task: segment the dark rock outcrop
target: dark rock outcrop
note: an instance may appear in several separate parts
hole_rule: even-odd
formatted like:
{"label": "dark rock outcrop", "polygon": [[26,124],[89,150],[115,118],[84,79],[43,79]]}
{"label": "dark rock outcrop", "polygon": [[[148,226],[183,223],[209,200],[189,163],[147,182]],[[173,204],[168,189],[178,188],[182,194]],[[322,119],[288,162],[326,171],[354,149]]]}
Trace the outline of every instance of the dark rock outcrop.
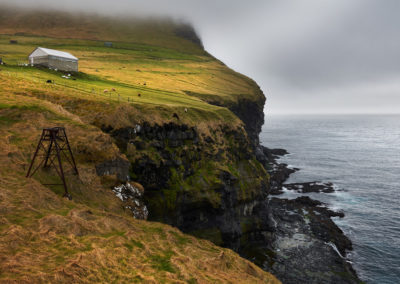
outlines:
{"label": "dark rock outcrop", "polygon": [[284,184],[284,187],[288,190],[292,190],[296,191],[300,193],[309,193],[313,192],[318,193],[331,193],[335,192],[335,189],[333,184],[329,182],[320,182],[315,181],[315,182],[294,183],[288,184]]}
{"label": "dark rock outcrop", "polygon": [[284,182],[288,179],[291,174],[299,170],[300,169],[294,168],[288,168],[288,165],[284,163],[280,163],[277,161],[279,157],[289,154],[285,149],[270,149],[264,146],[260,146],[265,156],[266,161],[263,166],[267,169],[270,176],[270,194],[282,194],[282,186]]}
{"label": "dark rock outcrop", "polygon": [[126,160],[121,158],[116,158],[112,160],[104,161],[103,163],[96,165],[96,171],[97,175],[101,176],[106,175],[113,175],[115,174],[119,180],[124,181],[128,180],[129,178],[129,171],[130,165],[129,161]]}
{"label": "dark rock outcrop", "polygon": [[[360,283],[358,278],[350,263],[345,259],[346,251],[351,249],[351,242],[333,222],[330,218],[332,214],[328,209],[321,207],[316,207],[316,203],[310,199],[303,198],[292,200],[273,198],[268,205],[268,218],[270,222],[270,233],[266,235],[264,243],[259,243],[258,247],[253,244],[252,251],[243,251],[242,254],[276,276],[284,283]],[[258,251],[258,254],[254,254],[254,250]]]}
{"label": "dark rock outcrop", "polygon": [[[252,145],[243,129],[232,129],[222,125],[218,128],[211,131],[211,135],[200,135],[195,128],[183,124],[169,123],[161,125],[144,123],[131,127],[115,129],[106,126],[102,127],[115,139],[117,145],[124,151],[131,163],[130,178],[142,184],[145,189],[144,199],[149,210],[149,219],[163,222],[179,227],[182,231],[212,240],[217,244],[237,250],[256,232],[266,229],[266,224],[258,213],[265,206],[265,202],[268,192],[268,176],[264,168],[257,162]],[[224,164],[230,164],[229,169],[220,169]]]}
{"label": "dark rock outcrop", "polygon": [[[330,210],[320,201],[311,199],[307,196],[301,196],[293,200],[274,198],[269,200],[265,214],[269,228],[260,241],[254,240],[240,251],[241,255],[251,260],[276,276],[284,283],[361,283],[351,264],[346,258],[347,251],[352,250],[352,244],[339,227],[332,221],[331,217],[344,217],[344,213]],[[281,177],[288,176],[286,164],[280,167],[277,161],[279,154],[287,154],[287,151],[273,150],[264,148],[269,159],[268,165],[275,165],[275,172],[282,168],[284,173],[271,175],[271,184],[275,184],[273,194],[281,194],[282,185],[286,187],[291,185],[282,184],[286,181]],[[301,185],[306,187],[306,192],[313,191],[321,192],[326,187],[333,188],[332,184],[313,183],[293,184],[294,189]]]}
{"label": "dark rock outcrop", "polygon": [[237,104],[230,106],[229,109],[235,114],[243,121],[245,125],[245,129],[252,144],[255,149],[260,147],[259,142],[259,134],[264,123],[264,116],[263,109],[265,101],[265,96],[262,101],[255,101],[244,99],[240,99]]}

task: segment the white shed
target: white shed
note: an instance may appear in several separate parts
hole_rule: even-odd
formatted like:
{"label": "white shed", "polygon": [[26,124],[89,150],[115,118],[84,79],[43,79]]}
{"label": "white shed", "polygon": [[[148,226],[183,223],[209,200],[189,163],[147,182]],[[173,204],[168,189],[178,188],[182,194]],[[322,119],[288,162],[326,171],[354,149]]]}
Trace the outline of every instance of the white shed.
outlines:
{"label": "white shed", "polygon": [[31,66],[42,66],[54,69],[65,71],[73,71],[78,72],[78,60],[79,59],[67,52],[50,49],[46,48],[38,47],[29,55],[29,62]]}

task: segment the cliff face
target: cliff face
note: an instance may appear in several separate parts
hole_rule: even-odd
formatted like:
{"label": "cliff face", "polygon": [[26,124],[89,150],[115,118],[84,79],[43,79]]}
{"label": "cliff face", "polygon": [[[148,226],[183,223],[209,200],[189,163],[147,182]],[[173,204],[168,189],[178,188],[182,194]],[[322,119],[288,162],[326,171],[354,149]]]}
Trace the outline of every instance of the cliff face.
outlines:
{"label": "cliff face", "polygon": [[[266,220],[261,216],[266,209],[265,201],[268,193],[269,181],[267,172],[256,158],[255,149],[258,144],[258,134],[262,121],[258,121],[262,107],[251,101],[246,102],[240,101],[240,106],[231,107],[250,124],[235,129],[225,125],[219,125],[211,130],[209,134],[200,134],[196,127],[190,127],[184,124],[171,123],[160,125],[152,125],[148,122],[132,127],[116,129],[104,127],[126,154],[131,163],[130,178],[142,184],[145,189],[145,198],[149,211],[149,219],[163,222],[176,226],[185,232],[211,240],[217,244],[238,250],[252,238],[256,237],[266,229]],[[254,121],[256,126],[250,125]]]}
{"label": "cliff face", "polygon": [[259,135],[261,131],[261,128],[264,123],[264,115],[263,111],[265,100],[264,96],[257,101],[250,100],[246,99],[240,99],[237,104],[230,106],[229,109],[239,117],[243,121],[245,125],[245,129],[252,144],[254,148],[259,147]]}

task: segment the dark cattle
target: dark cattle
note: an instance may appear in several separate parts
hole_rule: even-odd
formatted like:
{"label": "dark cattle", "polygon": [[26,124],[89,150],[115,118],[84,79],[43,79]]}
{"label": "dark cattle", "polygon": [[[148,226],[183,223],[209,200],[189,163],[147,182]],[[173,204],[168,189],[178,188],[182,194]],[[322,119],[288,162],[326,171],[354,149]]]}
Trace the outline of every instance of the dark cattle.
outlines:
{"label": "dark cattle", "polygon": [[179,116],[175,113],[173,114],[173,118],[177,118],[175,119],[179,120]]}
{"label": "dark cattle", "polygon": [[138,93],[138,97],[141,97],[141,95],[142,94]]}
{"label": "dark cattle", "polygon": [[46,83],[53,83],[53,81],[51,80],[47,80]]}

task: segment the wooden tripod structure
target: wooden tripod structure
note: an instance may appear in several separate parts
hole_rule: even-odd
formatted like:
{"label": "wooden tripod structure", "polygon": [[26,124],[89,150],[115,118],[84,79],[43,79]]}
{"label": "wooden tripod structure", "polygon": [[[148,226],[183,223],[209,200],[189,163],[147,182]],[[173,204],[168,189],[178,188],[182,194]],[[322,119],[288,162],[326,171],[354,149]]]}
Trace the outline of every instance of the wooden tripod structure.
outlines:
{"label": "wooden tripod structure", "polygon": [[[64,196],[72,200],[72,198],[68,191],[63,168],[62,163],[62,155],[67,162],[71,165],[76,175],[79,175],[76,165],[69,143],[64,127],[55,127],[53,128],[47,128],[43,129],[42,134],[33,157],[26,176],[28,178],[32,177],[43,164],[44,168],[52,166],[54,167],[56,171],[62,182],[62,184],[43,184],[46,185],[63,185],[65,191]],[[40,162],[33,171],[32,169],[35,163],[35,161],[38,157],[42,158]]]}

